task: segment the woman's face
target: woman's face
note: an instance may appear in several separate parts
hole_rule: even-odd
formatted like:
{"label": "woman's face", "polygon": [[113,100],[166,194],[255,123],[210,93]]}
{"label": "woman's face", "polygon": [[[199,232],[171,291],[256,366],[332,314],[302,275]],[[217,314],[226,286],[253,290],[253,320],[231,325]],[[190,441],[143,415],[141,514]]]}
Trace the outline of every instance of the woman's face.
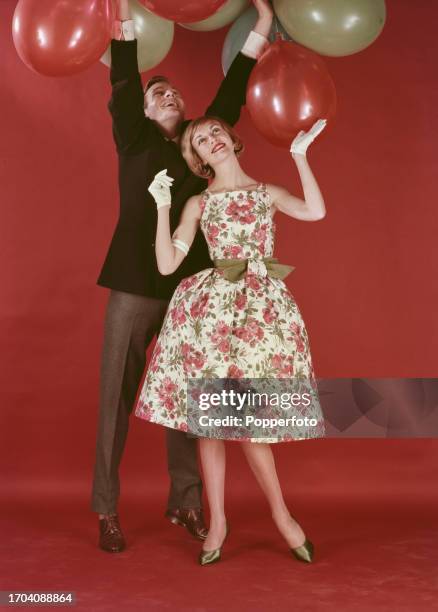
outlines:
{"label": "woman's face", "polygon": [[203,124],[197,128],[192,138],[192,146],[205,165],[206,163],[213,168],[219,163],[225,159],[231,154],[234,154],[234,144],[230,136],[218,122],[212,121]]}

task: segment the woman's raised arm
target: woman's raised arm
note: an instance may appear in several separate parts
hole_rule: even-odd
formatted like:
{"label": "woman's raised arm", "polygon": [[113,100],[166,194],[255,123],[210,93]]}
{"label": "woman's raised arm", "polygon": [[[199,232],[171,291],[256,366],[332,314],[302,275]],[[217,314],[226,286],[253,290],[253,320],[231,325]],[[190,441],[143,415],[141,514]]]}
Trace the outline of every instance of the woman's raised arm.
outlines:
{"label": "woman's raised arm", "polygon": [[324,128],[326,124],[326,120],[318,120],[308,132],[300,132],[291,144],[291,154],[296,164],[300,177],[304,195],[304,199],[299,198],[292,195],[284,188],[268,184],[267,189],[271,196],[273,204],[275,208],[294,218],[305,221],[316,221],[324,218],[326,211],[323,197],[316,179],[308,163],[306,155],[307,148],[316,137]]}
{"label": "woman's raised arm", "polygon": [[156,202],[158,215],[155,248],[158,269],[161,274],[166,275],[172,274],[179,266],[190,249],[198,229],[201,215],[200,202],[200,194],[189,198],[184,207],[179,224],[171,237],[169,214],[171,203],[171,194],[170,190],[173,179],[166,174],[166,169],[157,174],[148,189]]}

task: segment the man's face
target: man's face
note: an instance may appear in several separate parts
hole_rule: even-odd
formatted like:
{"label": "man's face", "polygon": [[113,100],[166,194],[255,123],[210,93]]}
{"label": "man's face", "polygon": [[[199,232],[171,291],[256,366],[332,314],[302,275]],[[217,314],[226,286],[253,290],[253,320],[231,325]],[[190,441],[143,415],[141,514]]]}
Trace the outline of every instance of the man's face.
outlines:
{"label": "man's face", "polygon": [[163,123],[169,119],[176,119],[182,121],[184,118],[185,105],[180,93],[168,81],[160,81],[151,86],[147,91],[144,98],[145,104],[145,115],[158,123]]}

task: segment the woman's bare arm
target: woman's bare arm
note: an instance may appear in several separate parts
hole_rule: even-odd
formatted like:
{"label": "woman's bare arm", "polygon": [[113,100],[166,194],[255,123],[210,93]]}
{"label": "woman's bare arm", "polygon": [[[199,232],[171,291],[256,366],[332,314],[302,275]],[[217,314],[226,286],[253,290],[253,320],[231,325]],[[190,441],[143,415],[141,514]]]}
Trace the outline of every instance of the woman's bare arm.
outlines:
{"label": "woman's bare arm", "polygon": [[192,197],[187,201],[183,210],[179,225],[171,237],[169,217],[170,206],[163,206],[158,209],[158,220],[157,225],[155,249],[157,260],[158,269],[161,274],[166,275],[172,274],[180,265],[192,244],[198,229],[201,215],[200,202],[201,195],[197,195]]}
{"label": "woman's bare arm", "polygon": [[271,195],[272,203],[276,210],[279,210],[289,216],[304,221],[316,221],[324,218],[326,211],[323,197],[315,177],[309,165],[305,155],[294,155],[294,159],[296,163],[301,180],[304,195],[304,199],[299,198],[290,194],[285,188],[272,185],[267,186],[268,191]]}
{"label": "woman's bare arm", "polygon": [[291,154],[296,164],[300,177],[304,195],[304,199],[293,196],[284,188],[270,185],[268,187],[274,209],[273,215],[277,209],[294,218],[305,221],[316,221],[324,218],[326,211],[323,197],[316,179],[308,163],[306,156],[307,149],[310,145],[326,126],[327,121],[319,118],[307,132],[301,130],[294,139],[290,147]]}

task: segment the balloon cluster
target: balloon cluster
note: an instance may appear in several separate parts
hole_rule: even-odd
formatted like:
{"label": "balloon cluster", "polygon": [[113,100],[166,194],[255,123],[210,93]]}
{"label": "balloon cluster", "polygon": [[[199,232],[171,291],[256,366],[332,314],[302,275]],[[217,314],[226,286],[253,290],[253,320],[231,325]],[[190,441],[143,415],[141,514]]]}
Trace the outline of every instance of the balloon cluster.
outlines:
{"label": "balloon cluster", "polygon": [[66,76],[82,71],[100,58],[110,40],[114,16],[111,0],[65,0],[56,2],[52,0],[19,0],[16,7],[13,18],[12,30],[14,43],[19,56],[28,67],[39,73],[50,76]]}
{"label": "balloon cluster", "polygon": [[[260,133],[272,144],[287,148],[300,130],[307,131],[319,118],[326,118],[329,126],[336,112],[336,93],[333,81],[320,55],[333,56],[345,56],[361,51],[372,43],[380,33],[385,23],[386,13],[384,0],[277,0],[273,0],[275,15],[270,37],[272,42],[252,71],[247,90],[247,105],[252,121]],[[222,66],[225,74],[257,21],[257,11],[251,6],[235,21],[226,36],[222,53]]]}
{"label": "balloon cluster", "polygon": [[[255,126],[272,144],[286,147],[300,130],[307,130],[318,118],[325,117],[329,121],[334,117],[336,106],[335,87],[320,55],[345,56],[363,50],[375,40],[384,26],[386,15],[385,0],[272,0],[275,16],[270,38],[271,44],[259,60],[252,72],[247,90],[247,106]],[[114,16],[113,0],[18,0],[12,26],[14,43],[20,57],[29,68],[47,76],[66,76],[82,71],[99,59],[107,65],[111,64],[109,47]],[[148,70],[162,61],[172,46],[175,22],[195,32],[216,30],[234,22],[225,39],[222,55],[222,65],[225,74],[257,21],[257,11],[247,0],[128,0],[137,40],[139,71]]]}
{"label": "balloon cluster", "polygon": [[[19,56],[28,67],[43,75],[52,76],[68,76],[86,69],[100,58],[109,66],[110,60],[109,44],[115,15],[113,0],[18,0],[13,18],[12,31],[14,43]],[[235,19],[247,4],[247,0],[172,0],[128,0],[138,43],[139,71],[148,70],[157,64],[167,55],[173,42],[174,22],[181,22],[194,29],[216,29]]]}

